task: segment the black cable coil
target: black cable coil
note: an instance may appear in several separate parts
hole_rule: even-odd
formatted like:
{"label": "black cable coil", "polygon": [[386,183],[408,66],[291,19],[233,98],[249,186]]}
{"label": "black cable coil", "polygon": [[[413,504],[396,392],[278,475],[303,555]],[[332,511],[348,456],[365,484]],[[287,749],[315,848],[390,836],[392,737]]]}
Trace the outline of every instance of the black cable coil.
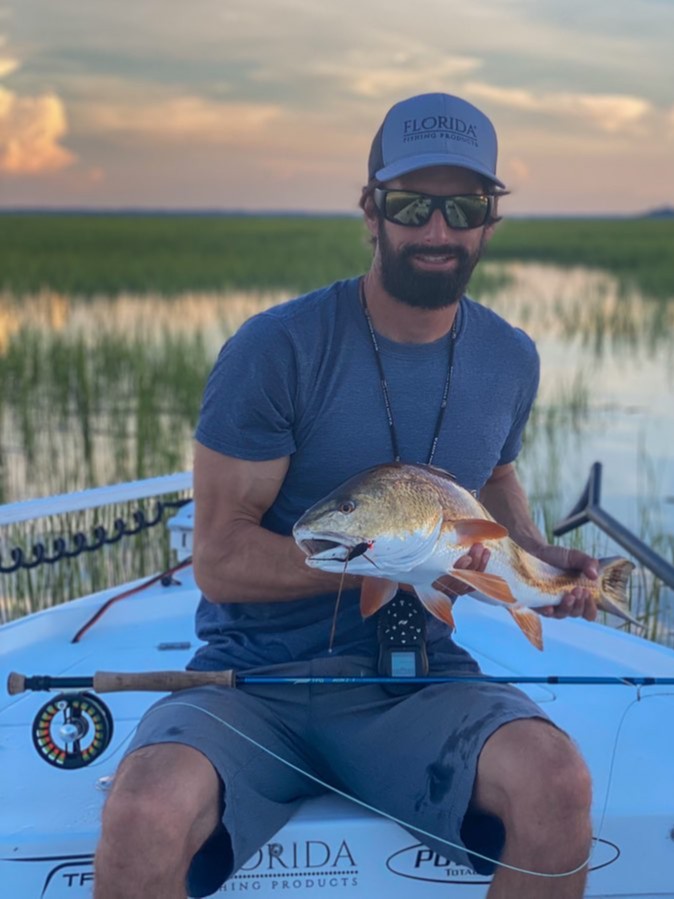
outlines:
{"label": "black cable coil", "polygon": [[145,512],[140,509],[134,511],[131,516],[136,526],[129,526],[123,518],[115,518],[113,526],[113,532],[109,533],[106,527],[99,525],[93,528],[93,539],[89,539],[85,533],[78,531],[70,536],[71,549],[68,545],[68,540],[60,536],[52,541],[52,554],[48,555],[47,546],[42,542],[35,543],[32,547],[29,555],[20,547],[13,548],[10,552],[12,565],[4,565],[0,553],[0,573],[11,574],[20,569],[30,570],[44,564],[54,564],[64,559],[74,558],[86,552],[93,552],[104,546],[118,543],[123,537],[134,536],[162,522],[165,510],[179,508],[192,501],[187,498],[168,502],[157,501],[155,516],[148,520]]}

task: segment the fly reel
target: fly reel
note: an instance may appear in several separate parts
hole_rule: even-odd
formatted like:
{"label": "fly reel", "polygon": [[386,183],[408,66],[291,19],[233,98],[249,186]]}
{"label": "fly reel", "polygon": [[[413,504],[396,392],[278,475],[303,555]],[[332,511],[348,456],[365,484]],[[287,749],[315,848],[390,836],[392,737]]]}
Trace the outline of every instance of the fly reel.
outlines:
{"label": "fly reel", "polygon": [[39,755],[49,764],[62,769],[75,769],[87,766],[100,756],[110,744],[113,732],[113,720],[109,709],[97,695],[85,693],[60,693],[41,707],[34,720],[32,728],[33,743]]}

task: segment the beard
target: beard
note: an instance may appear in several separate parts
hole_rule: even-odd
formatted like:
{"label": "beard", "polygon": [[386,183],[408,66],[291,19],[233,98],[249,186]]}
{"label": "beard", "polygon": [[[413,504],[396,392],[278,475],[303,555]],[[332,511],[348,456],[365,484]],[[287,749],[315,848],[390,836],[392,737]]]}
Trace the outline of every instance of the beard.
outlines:
{"label": "beard", "polygon": [[[386,233],[385,227],[379,227],[378,246],[381,263],[381,274],[383,286],[392,297],[409,306],[429,310],[445,308],[458,302],[464,293],[474,269],[481,256],[485,239],[483,235],[477,250],[471,255],[463,246],[448,244],[432,247],[411,244],[398,251],[393,248]],[[453,271],[434,272],[417,270],[411,260],[417,254],[442,256],[451,255],[457,260]]]}

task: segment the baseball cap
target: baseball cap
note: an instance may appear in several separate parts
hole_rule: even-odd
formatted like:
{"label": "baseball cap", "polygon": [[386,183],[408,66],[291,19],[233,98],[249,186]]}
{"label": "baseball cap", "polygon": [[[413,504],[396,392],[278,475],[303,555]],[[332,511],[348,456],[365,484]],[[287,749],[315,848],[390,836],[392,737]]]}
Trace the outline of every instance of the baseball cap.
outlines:
{"label": "baseball cap", "polygon": [[388,112],[373,141],[368,162],[369,179],[383,182],[422,168],[440,165],[450,165],[463,167],[482,175],[501,188],[506,187],[496,176],[497,146],[496,132],[489,118],[476,107],[463,99],[445,93],[429,93],[412,97],[395,104]]}

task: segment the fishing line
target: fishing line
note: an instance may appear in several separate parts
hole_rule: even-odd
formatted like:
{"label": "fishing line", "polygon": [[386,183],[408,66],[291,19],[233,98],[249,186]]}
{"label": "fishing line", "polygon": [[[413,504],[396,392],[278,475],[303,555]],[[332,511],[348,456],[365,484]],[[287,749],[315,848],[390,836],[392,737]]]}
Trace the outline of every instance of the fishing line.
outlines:
{"label": "fishing line", "polygon": [[337,595],[335,603],[329,640],[328,652],[331,654],[333,650],[334,639],[336,632],[336,626],[339,607],[348,564],[351,558],[347,555],[344,563],[344,567],[342,572]]}
{"label": "fishing line", "polygon": [[343,587],[349,561],[358,556],[362,555],[366,558],[367,549],[371,548],[371,544],[361,543],[352,549],[347,555],[344,561],[344,567],[342,572],[338,591],[335,603],[329,640],[328,652],[332,655],[338,614]]}
{"label": "fishing line", "polygon": [[[409,830],[465,852],[466,848],[396,817],[361,800],[324,781],[277,754],[217,715],[192,703],[180,700],[172,700],[171,705],[195,709],[218,722],[266,754],[327,790],[340,796],[356,804]],[[629,713],[638,703],[662,696],[674,696],[674,692],[660,692],[646,696],[642,695],[641,687],[637,687],[637,696],[627,706],[623,712],[617,727],[608,771],[606,787],[597,830],[597,835],[592,837],[593,847],[587,859],[577,867],[569,871],[558,873],[548,873],[533,871],[508,864],[475,851],[470,851],[470,855],[511,871],[537,877],[555,879],[572,876],[590,865],[603,831],[614,774],[620,740],[625,722]],[[128,742],[138,729],[138,724],[114,751],[114,755]],[[146,717],[163,706],[154,706],[147,711]],[[89,766],[92,768],[101,766],[103,761]]]}
{"label": "fishing line", "polygon": [[[327,790],[336,794],[378,815],[388,819],[408,830],[412,830],[422,835],[466,853],[466,847],[454,843],[373,806],[355,797],[324,781],[277,754],[217,715],[192,703],[181,701],[172,701],[171,706],[182,706],[199,711],[218,722],[254,746],[288,767],[311,780]],[[577,867],[569,871],[558,873],[548,873],[533,871],[508,864],[471,850],[469,854],[475,857],[512,871],[537,877],[555,879],[571,876],[581,871],[590,864],[591,855]],[[158,707],[153,707],[148,713],[155,711]]]}
{"label": "fishing line", "polygon": [[654,699],[661,696],[666,696],[670,697],[674,696],[674,692],[660,692],[646,696],[642,696],[642,689],[639,685],[636,689],[637,696],[627,706],[622,715],[617,729],[608,772],[606,791],[598,828],[598,840],[601,835],[605,821],[609,798],[617,755],[618,746],[624,724],[628,714],[636,705],[649,699]]}

